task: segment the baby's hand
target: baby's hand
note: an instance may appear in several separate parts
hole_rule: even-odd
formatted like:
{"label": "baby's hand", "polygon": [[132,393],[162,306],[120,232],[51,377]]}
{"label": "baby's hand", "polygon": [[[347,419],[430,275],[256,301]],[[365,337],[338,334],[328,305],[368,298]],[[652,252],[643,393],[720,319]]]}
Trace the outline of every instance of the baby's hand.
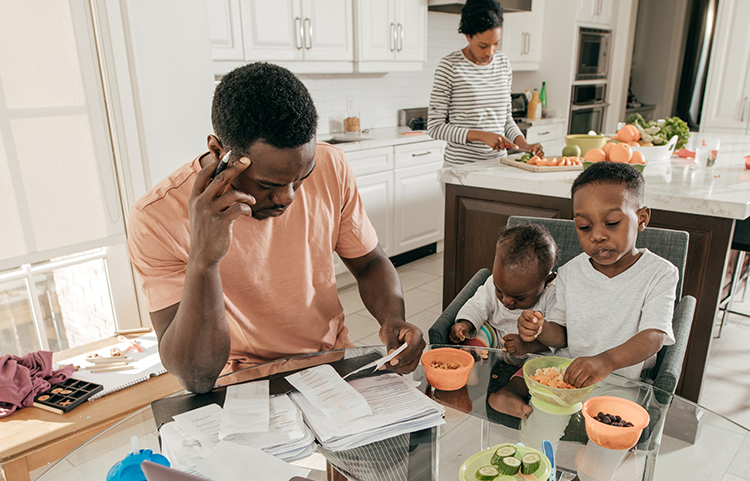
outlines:
{"label": "baby's hand", "polygon": [[613,370],[609,365],[607,356],[603,353],[596,356],[584,357],[580,357],[574,360],[566,370],[564,374],[564,381],[578,388],[589,386],[602,380],[608,376]]}
{"label": "baby's hand", "polygon": [[524,342],[518,334],[508,334],[503,337],[503,341],[505,350],[511,355],[515,357],[521,357],[528,353],[528,350],[526,349],[527,343]]}
{"label": "baby's hand", "polygon": [[538,311],[524,310],[520,316],[517,323],[520,339],[526,342],[530,342],[536,339],[542,331],[544,320],[542,313]]}
{"label": "baby's hand", "polygon": [[452,326],[449,338],[452,343],[457,344],[464,341],[473,329],[473,325],[472,325],[466,321],[462,320],[456,323]]}

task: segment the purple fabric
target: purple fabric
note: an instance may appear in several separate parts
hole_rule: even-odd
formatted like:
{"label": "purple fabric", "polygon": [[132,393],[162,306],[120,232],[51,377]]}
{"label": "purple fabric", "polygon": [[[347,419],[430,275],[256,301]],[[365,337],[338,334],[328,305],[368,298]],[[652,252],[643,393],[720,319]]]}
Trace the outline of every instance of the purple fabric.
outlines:
{"label": "purple fabric", "polygon": [[52,351],[37,351],[22,357],[11,355],[0,356],[0,418],[10,415],[18,408],[32,406],[35,397],[40,393],[46,390],[51,386],[67,380],[75,370],[74,364],[64,366],[53,372]]}

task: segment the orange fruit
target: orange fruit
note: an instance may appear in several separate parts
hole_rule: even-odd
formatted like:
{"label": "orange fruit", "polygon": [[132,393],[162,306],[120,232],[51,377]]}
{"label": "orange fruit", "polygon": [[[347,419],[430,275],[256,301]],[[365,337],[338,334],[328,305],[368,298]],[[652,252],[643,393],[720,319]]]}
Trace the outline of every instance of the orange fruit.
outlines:
{"label": "orange fruit", "polygon": [[592,149],[585,153],[584,159],[585,161],[596,162],[605,161],[607,156],[603,149]]}
{"label": "orange fruit", "polygon": [[540,158],[542,159],[538,160],[536,165],[539,166],[548,166],[548,159],[546,158]]}
{"label": "orange fruit", "polygon": [[614,162],[628,163],[630,160],[633,154],[631,147],[625,143],[621,143],[613,147],[610,152],[610,160]]}
{"label": "orange fruit", "polygon": [[609,155],[612,148],[613,146],[617,144],[613,142],[607,142],[602,148],[602,149],[605,153],[607,156],[607,160],[609,159]]}
{"label": "orange fruit", "polygon": [[632,164],[645,164],[645,158],[642,152],[638,151],[634,151],[631,158],[629,163]]}
{"label": "orange fruit", "polygon": [[529,165],[537,165],[537,164],[540,159],[540,157],[536,156],[534,156],[526,162]]}
{"label": "orange fruit", "polygon": [[640,143],[639,142],[631,141],[632,142],[628,142],[628,145],[632,147],[639,147],[640,145]]}
{"label": "orange fruit", "polygon": [[640,133],[636,127],[630,124],[627,124],[620,129],[617,133],[617,139],[621,142],[636,142],[641,139]]}
{"label": "orange fruit", "polygon": [[560,163],[559,162],[557,158],[553,158],[549,161],[548,165],[551,166],[556,166]]}

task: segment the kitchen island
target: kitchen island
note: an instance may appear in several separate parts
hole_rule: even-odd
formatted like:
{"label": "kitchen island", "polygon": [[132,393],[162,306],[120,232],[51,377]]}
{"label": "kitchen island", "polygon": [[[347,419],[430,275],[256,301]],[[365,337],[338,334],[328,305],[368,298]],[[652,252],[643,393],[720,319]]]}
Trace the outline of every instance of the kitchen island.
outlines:
{"label": "kitchen island", "polygon": [[[701,384],[712,336],[714,320],[719,301],[726,263],[736,220],[750,218],[750,170],[745,170],[743,156],[750,153],[750,136],[721,136],[721,151],[714,167],[697,166],[692,160],[674,158],[649,163],[643,171],[646,183],[645,202],[653,211],[649,226],[688,231],[690,238],[682,295],[696,296],[697,304],[681,380],[677,388],[677,393],[695,402],[699,400]],[[445,308],[479,268],[492,266],[495,244],[500,231],[511,215],[572,219],[571,185],[579,172],[534,173],[493,161],[444,168],[438,172],[438,179],[446,185],[443,302]],[[701,139],[717,138],[713,135],[693,134],[689,147],[699,144]]]}

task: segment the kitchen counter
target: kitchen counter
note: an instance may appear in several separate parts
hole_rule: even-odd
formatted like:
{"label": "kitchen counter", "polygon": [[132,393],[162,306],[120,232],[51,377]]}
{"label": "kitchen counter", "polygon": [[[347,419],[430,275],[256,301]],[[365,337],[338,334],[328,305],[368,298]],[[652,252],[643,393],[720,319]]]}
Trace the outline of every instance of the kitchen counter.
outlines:
{"label": "kitchen counter", "polygon": [[[721,135],[720,154],[714,167],[697,166],[692,160],[674,158],[647,164],[643,174],[646,182],[645,202],[652,210],[650,226],[688,231],[690,238],[682,294],[696,296],[697,304],[681,380],[676,393],[694,401],[699,402],[701,383],[709,350],[728,255],[736,220],[750,218],[750,170],[745,170],[743,156],[750,153],[750,136]],[[572,219],[571,185],[579,172],[535,173],[491,161],[441,169],[437,178],[446,185],[445,238],[443,302],[446,306],[479,268],[492,266],[495,242],[509,216],[516,215]],[[692,150],[704,139],[717,138],[708,134],[694,134],[688,146]]]}
{"label": "kitchen counter", "polygon": [[[403,144],[433,140],[426,132],[418,131],[413,131],[408,127],[403,126],[401,127],[392,127],[373,129],[369,129],[366,133],[358,134],[334,133],[336,134],[323,134],[318,136],[318,140],[329,142],[333,140],[334,144],[345,152],[353,152],[362,150],[393,146]],[[402,133],[407,133],[407,135],[402,135]]]}
{"label": "kitchen counter", "polygon": [[[734,219],[744,219],[750,216],[750,170],[745,170],[743,156],[750,153],[750,136],[721,136],[721,149],[715,165],[710,168],[696,166],[692,160],[674,157],[667,160],[649,163],[643,172],[646,183],[645,204],[653,209]],[[492,161],[442,169],[439,173],[439,180],[443,183],[522,193],[533,193],[549,197],[570,198],[570,188],[579,171],[552,173],[535,173]],[[713,138],[717,136],[693,134],[698,138],[690,142],[698,144],[699,140]]]}

